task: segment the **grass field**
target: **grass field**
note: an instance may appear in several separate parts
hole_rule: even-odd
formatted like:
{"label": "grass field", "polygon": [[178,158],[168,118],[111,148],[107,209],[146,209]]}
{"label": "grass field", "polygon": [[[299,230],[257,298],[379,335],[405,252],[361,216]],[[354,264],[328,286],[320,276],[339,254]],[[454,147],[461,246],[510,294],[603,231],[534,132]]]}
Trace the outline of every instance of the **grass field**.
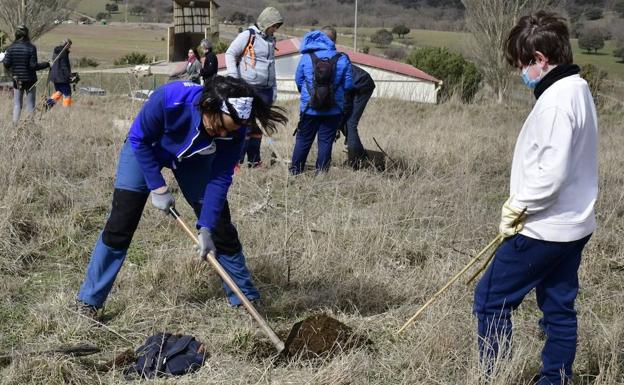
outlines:
{"label": "grass field", "polygon": [[[39,50],[48,55],[52,48],[66,37],[71,37],[74,43],[71,56],[75,59],[85,56],[94,58],[101,62],[104,66],[112,64],[114,60],[128,53],[135,51],[144,53],[151,57],[162,59],[166,57],[166,28],[160,24],[133,24],[116,23],[112,25],[61,25],[42,37],[38,42]],[[403,39],[395,39],[392,46],[405,48],[409,51],[409,47],[414,48],[430,46],[442,46],[470,57],[471,36],[466,33],[423,30],[413,30]],[[618,80],[624,80],[624,64],[612,55],[615,45],[615,41],[607,41],[604,48],[599,50],[597,54],[588,54],[579,48],[577,39],[572,39],[575,61],[579,64],[593,64],[607,72],[610,78]],[[384,49],[376,47],[370,43],[369,37],[377,29],[369,28],[363,28],[358,31],[358,47],[368,46],[373,54],[382,54]],[[343,28],[339,30],[339,44],[349,47],[353,46],[353,37],[351,31]],[[290,27],[286,26],[279,32],[294,36],[302,36],[310,29],[303,27]],[[232,26],[228,26],[228,31],[235,30]]]}
{"label": "grass field", "polygon": [[[125,99],[77,97],[71,113],[56,108],[41,120],[16,128],[0,118],[0,208],[0,347],[16,353],[13,362],[0,368],[0,385],[45,384],[126,384],[121,367],[104,373],[95,368],[125,349],[138,347],[147,336],[163,330],[193,334],[206,343],[211,356],[200,372],[175,379],[154,380],[154,384],[282,384],[527,385],[539,367],[540,340],[537,323],[540,316],[531,294],[515,315],[514,358],[502,365],[489,383],[480,374],[473,317],[471,311],[473,286],[458,282],[400,337],[394,333],[401,324],[495,235],[500,206],[505,201],[513,143],[530,106],[523,104],[424,105],[372,99],[359,128],[365,146],[374,148],[372,137],[403,167],[381,173],[370,170],[354,171],[339,166],[346,159],[341,141],[334,145],[334,168],[326,175],[291,178],[281,165],[237,173],[228,197],[254,279],[263,294],[270,324],[277,330],[288,330],[294,322],[317,311],[328,313],[369,337],[375,343],[375,350],[356,350],[317,364],[298,360],[275,367],[270,360],[250,358],[252,343],[259,333],[246,315],[227,306],[215,275],[197,260],[191,244],[172,221],[148,205],[105,310],[105,327],[95,325],[70,311],[93,245],[107,217],[118,153],[127,129],[113,124],[116,119],[131,119],[140,106]],[[600,113],[600,195],[597,208],[598,228],[586,250],[580,272],[581,290],[578,302],[580,331],[575,371],[577,385],[624,385],[624,263],[622,177],[624,144],[622,110],[607,108]],[[19,355],[23,352],[87,342],[103,349],[99,355],[83,358],[58,355]],[[291,121],[275,138],[276,149],[285,157],[292,151],[297,112],[295,104],[287,104]],[[179,209],[190,224],[191,211],[176,189]],[[0,116],[9,117],[11,103],[0,103]]]}
{"label": "grass field", "polygon": [[73,42],[71,53],[71,58],[89,57],[101,62],[103,66],[110,65],[117,59],[131,52],[138,52],[146,54],[151,58],[155,57],[161,60],[166,58],[166,28],[156,24],[120,24],[110,25],[78,25],[74,24],[62,25],[47,33],[38,41],[39,51],[48,53],[66,37],[70,37]]}
{"label": "grass field", "polygon": [[[458,52],[468,57],[473,55],[471,47],[472,41],[470,34],[459,32],[420,30],[413,30],[403,39],[395,38],[391,47],[402,47],[407,49],[408,53],[410,48],[431,47],[445,47],[452,51]],[[608,72],[610,78],[624,80],[624,64],[612,55],[615,45],[615,41],[606,41],[603,49],[599,50],[597,54],[588,54],[579,48],[577,39],[572,39],[573,52],[575,60],[578,64],[593,64]],[[369,47],[372,53],[381,54],[386,49],[377,47],[370,42],[370,37],[378,28],[358,28],[358,48]],[[353,28],[338,28],[340,35],[337,43],[349,47],[353,47]],[[285,27],[282,32],[302,37],[311,28],[301,27]]]}
{"label": "grass field", "polygon": [[[76,11],[90,16],[95,18],[98,13],[106,12],[105,7],[107,3],[110,3],[114,1],[102,0],[79,0],[75,9]],[[118,4],[119,10],[117,13],[112,13],[109,17],[105,18],[109,21],[126,21],[126,10],[124,2]],[[127,21],[132,22],[141,22],[142,20],[140,16],[133,16],[128,13],[127,17]],[[132,1],[130,0],[128,7],[132,8]]]}

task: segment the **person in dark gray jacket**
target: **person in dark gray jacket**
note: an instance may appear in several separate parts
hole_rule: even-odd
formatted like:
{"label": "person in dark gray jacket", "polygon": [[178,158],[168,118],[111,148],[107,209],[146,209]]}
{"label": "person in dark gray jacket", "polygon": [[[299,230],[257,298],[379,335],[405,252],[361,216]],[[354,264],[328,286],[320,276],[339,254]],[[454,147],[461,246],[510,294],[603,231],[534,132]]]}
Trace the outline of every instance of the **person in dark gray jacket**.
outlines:
{"label": "person in dark gray jacket", "polygon": [[47,62],[38,62],[37,55],[37,49],[30,41],[28,28],[24,25],[19,25],[15,32],[15,40],[7,49],[3,62],[5,68],[11,72],[13,80],[14,96],[13,123],[16,124],[19,120],[22,108],[23,98],[26,94],[27,109],[30,114],[34,113],[36,96],[36,90],[34,86],[37,81],[37,76],[36,71],[49,68],[50,64]]}
{"label": "person in dark gray jacket", "polygon": [[68,107],[72,105],[72,93],[70,84],[72,79],[71,64],[69,58],[69,53],[72,43],[71,39],[65,39],[62,44],[54,48],[52,59],[53,63],[50,73],[50,81],[54,83],[55,91],[47,102],[47,105],[51,107],[63,99],[63,106]]}
{"label": "person in dark gray jacket", "polygon": [[[275,65],[275,50],[276,40],[274,35],[283,23],[284,19],[278,10],[273,7],[267,7],[260,13],[255,24],[239,34],[230,45],[225,54],[225,58],[228,76],[242,79],[254,87],[259,96],[268,104],[272,105],[277,97],[277,87]],[[248,128],[247,137],[241,160],[243,164],[246,154],[249,167],[255,167],[261,165],[260,151],[261,147],[262,133],[258,127],[253,126]]]}
{"label": "person in dark gray jacket", "polygon": [[358,125],[361,117],[368,102],[371,97],[376,86],[374,81],[368,72],[358,66],[352,65],[353,88],[345,93],[345,100],[343,114],[339,129],[345,136],[348,154],[348,165],[355,169],[359,169],[366,158],[365,150],[361,142],[358,131]]}
{"label": "person in dark gray jacket", "polygon": [[204,52],[204,62],[201,71],[201,76],[203,80],[203,84],[207,84],[210,79],[215,76],[218,72],[218,60],[216,55],[213,51],[213,46],[211,41],[207,39],[203,39],[200,44]]}

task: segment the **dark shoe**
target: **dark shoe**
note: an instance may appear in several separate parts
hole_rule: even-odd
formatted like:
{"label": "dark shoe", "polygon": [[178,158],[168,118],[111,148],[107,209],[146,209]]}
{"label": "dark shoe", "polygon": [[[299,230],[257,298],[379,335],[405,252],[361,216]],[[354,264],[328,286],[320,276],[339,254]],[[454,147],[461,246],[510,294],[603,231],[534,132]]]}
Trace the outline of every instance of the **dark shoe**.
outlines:
{"label": "dark shoe", "polygon": [[348,157],[347,164],[355,170],[358,170],[362,168],[365,164],[367,160],[365,151],[359,151],[352,149],[348,149]]}
{"label": "dark shoe", "polygon": [[85,317],[89,318],[93,320],[98,320],[99,316],[99,313],[100,309],[95,306],[87,304],[78,300],[76,300],[75,306],[75,310],[81,315]]}

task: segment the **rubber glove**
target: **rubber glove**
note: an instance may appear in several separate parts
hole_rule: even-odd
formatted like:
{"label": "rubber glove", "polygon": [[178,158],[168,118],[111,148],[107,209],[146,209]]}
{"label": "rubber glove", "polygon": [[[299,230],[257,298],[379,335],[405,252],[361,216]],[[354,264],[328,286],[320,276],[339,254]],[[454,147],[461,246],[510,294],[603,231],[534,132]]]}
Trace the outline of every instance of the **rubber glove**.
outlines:
{"label": "rubber glove", "polygon": [[175,200],[172,194],[169,189],[165,186],[164,191],[158,191],[161,189],[152,190],[151,194],[152,204],[157,208],[165,212],[168,212],[169,208],[175,206]]}
{"label": "rubber glove", "polygon": [[510,237],[522,231],[526,217],[524,210],[518,209],[510,205],[512,198],[511,196],[504,204],[501,211],[501,221],[499,227],[500,234],[501,234],[505,237]]}
{"label": "rubber glove", "polygon": [[208,253],[212,253],[216,258],[216,248],[212,239],[211,234],[209,229],[205,227],[201,227],[199,231],[198,238],[199,239],[198,254],[201,259],[205,260],[208,254]]}

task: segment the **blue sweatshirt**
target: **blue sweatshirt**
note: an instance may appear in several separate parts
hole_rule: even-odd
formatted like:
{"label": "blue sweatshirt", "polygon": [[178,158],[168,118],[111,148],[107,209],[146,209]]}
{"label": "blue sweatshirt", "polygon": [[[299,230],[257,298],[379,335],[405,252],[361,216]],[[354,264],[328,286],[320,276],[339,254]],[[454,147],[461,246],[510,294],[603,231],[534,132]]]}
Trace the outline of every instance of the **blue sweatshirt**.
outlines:
{"label": "blue sweatshirt", "polygon": [[344,107],[344,95],[346,90],[350,90],[353,86],[351,64],[347,55],[342,54],[336,64],[334,76],[334,96],[337,106],[325,111],[316,111],[308,106],[310,98],[308,87],[313,87],[314,73],[312,59],[309,53],[314,52],[318,58],[332,58],[337,52],[334,42],[329,39],[323,32],[317,30],[309,32],[304,36],[300,49],[302,55],[297,68],[295,76],[295,81],[301,94],[300,103],[300,111],[310,115],[340,115]]}
{"label": "blue sweatshirt", "polygon": [[211,175],[205,190],[202,209],[197,225],[213,230],[226,199],[228,190],[232,182],[234,168],[240,156],[245,136],[244,127],[224,138],[209,136],[204,129],[198,104],[204,87],[191,82],[173,82],[156,89],[144,105],[131,126],[128,137],[144,175],[149,189],[153,190],[166,185],[165,181],[161,173],[161,168],[180,168],[185,166],[185,160],[194,156],[212,156],[210,169],[205,171]]}

